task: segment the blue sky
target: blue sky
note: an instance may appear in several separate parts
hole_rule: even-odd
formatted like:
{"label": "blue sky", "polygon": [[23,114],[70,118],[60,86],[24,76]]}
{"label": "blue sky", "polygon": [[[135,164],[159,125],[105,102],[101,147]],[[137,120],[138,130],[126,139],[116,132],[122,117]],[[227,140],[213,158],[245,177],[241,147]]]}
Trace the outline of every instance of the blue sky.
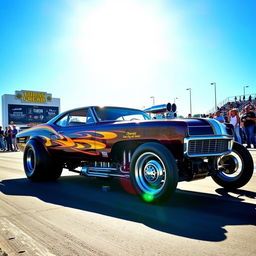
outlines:
{"label": "blue sky", "polygon": [[256,1],[248,0],[120,0],[0,0],[0,94],[14,94],[15,90],[24,90],[45,91],[61,99],[61,110],[90,105],[118,105],[138,108],[149,107],[152,103],[151,95],[155,97],[155,104],[162,104],[176,100],[179,114],[185,115],[189,114],[189,92],[185,88],[192,88],[192,114],[203,113],[214,107],[214,89],[210,82],[216,82],[218,103],[230,96],[243,94],[243,87],[247,84],[246,94],[256,94]]}

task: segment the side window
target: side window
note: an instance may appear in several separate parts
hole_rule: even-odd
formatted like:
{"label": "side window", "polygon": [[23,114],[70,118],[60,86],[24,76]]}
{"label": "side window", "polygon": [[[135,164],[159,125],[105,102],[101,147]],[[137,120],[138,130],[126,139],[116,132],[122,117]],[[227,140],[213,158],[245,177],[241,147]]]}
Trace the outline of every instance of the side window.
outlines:
{"label": "side window", "polygon": [[69,115],[68,114],[66,115],[59,120],[56,124],[59,126],[64,127],[66,127],[68,123],[68,119]]}
{"label": "side window", "polygon": [[79,109],[81,110],[76,110],[69,113],[59,120],[56,124],[63,127],[75,126],[86,125],[84,124],[94,123],[94,119],[90,109]]}
{"label": "side window", "polygon": [[86,116],[82,116],[78,115],[75,113],[70,113],[68,124],[68,126],[73,126],[82,125],[86,124]]}
{"label": "side window", "polygon": [[91,111],[90,108],[87,113],[86,121],[87,125],[89,123],[94,123],[95,122]]}

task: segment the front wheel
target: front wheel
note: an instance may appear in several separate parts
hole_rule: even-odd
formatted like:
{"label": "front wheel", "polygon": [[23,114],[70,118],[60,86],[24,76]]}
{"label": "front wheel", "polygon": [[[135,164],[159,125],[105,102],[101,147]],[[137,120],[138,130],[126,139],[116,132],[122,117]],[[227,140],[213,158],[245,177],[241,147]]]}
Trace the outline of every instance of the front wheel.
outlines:
{"label": "front wheel", "polygon": [[50,156],[45,149],[42,144],[35,140],[30,140],[26,145],[24,152],[23,158],[23,162],[25,173],[28,179],[32,181],[55,180],[60,177],[60,176],[62,172],[62,167],[61,163],[58,162],[53,160]]}
{"label": "front wheel", "polygon": [[149,202],[161,202],[167,200],[169,197],[175,190],[177,186],[178,178],[178,171],[175,159],[171,153],[167,148],[160,144],[156,143],[145,143],[137,148],[132,157],[131,162],[131,170],[130,175],[132,184],[135,189],[137,193],[144,201]]}
{"label": "front wheel", "polygon": [[234,142],[233,150],[230,154],[223,156],[219,157],[217,164],[218,168],[217,172],[212,175],[213,180],[219,185],[227,189],[234,189],[239,188],[247,184],[251,178],[253,174],[254,168],[253,160],[251,155],[247,149],[242,145],[238,143]]}

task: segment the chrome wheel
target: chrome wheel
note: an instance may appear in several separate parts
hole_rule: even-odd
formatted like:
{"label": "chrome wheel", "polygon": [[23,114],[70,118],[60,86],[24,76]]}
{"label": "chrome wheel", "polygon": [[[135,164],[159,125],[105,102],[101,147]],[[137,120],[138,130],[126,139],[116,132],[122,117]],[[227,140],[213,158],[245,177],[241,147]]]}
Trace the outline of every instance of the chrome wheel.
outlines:
{"label": "chrome wheel", "polygon": [[156,154],[152,152],[146,152],[141,155],[138,158],[135,164],[135,168],[134,170],[135,178],[136,182],[139,187],[144,193],[151,194],[153,195],[158,193],[162,190],[165,185],[166,181],[166,168],[163,162],[160,157]]}
{"label": "chrome wheel", "polygon": [[30,174],[32,174],[34,172],[35,168],[35,156],[34,152],[30,147],[27,152],[26,159],[27,172]]}
{"label": "chrome wheel", "polygon": [[160,203],[166,201],[175,190],[177,186],[178,180],[178,170],[177,165],[175,159],[170,151],[164,146],[158,143],[153,142],[149,142],[139,146],[132,155],[130,169],[130,173],[131,183],[135,189],[137,195],[141,197],[145,202],[152,203]]}
{"label": "chrome wheel", "polygon": [[244,163],[242,157],[237,153],[233,151],[233,152],[228,155],[220,157],[218,161],[218,170],[220,170],[219,174],[218,172],[220,178],[225,180],[229,180],[230,181],[239,179],[242,174],[243,170]]}

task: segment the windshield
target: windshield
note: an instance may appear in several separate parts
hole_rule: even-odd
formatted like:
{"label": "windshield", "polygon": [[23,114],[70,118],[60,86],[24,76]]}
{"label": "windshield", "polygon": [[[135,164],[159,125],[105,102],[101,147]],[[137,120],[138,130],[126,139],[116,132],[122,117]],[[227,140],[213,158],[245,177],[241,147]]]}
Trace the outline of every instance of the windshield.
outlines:
{"label": "windshield", "polygon": [[140,110],[132,109],[121,108],[113,107],[106,107],[102,108],[98,107],[95,107],[95,110],[99,120],[102,121],[130,121],[143,120],[147,120],[151,119],[146,113]]}

